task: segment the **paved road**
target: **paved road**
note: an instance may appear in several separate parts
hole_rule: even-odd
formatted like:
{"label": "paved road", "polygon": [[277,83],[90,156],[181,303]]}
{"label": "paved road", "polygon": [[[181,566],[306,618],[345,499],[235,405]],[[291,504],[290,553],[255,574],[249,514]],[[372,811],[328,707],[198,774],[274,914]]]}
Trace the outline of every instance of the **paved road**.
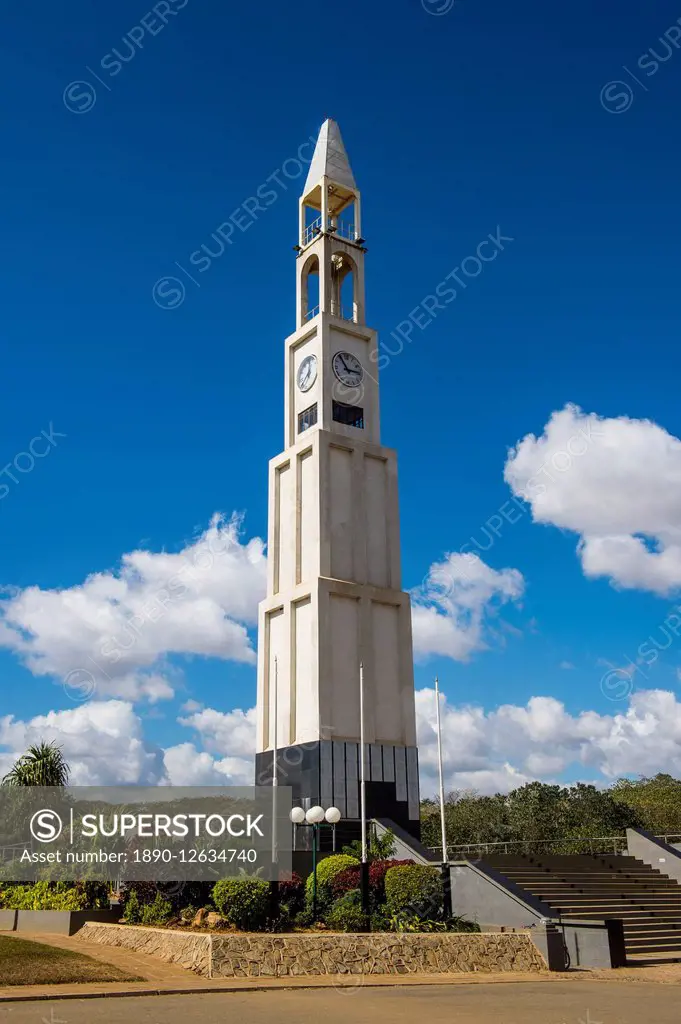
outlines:
{"label": "paved road", "polygon": [[327,988],[319,990],[156,996],[0,1004],[0,1021],[4,1024],[188,1024],[243,1024],[383,1024],[514,1024],[639,1024],[650,1021],[656,1024],[679,1024],[679,989],[677,985],[628,982],[571,982],[458,985],[447,987],[389,988],[362,988],[345,993]]}

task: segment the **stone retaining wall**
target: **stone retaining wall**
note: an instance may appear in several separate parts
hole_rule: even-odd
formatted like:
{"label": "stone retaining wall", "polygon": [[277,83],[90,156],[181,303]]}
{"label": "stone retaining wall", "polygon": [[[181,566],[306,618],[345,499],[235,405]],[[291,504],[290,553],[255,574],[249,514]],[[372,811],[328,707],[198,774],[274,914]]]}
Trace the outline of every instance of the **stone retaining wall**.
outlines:
{"label": "stone retaining wall", "polygon": [[104,925],[93,923],[86,923],[76,935],[76,939],[99,944],[117,946],[153,955],[164,961],[176,964],[203,976],[210,977],[211,948],[212,935],[207,934],[195,934],[167,929],[114,924]]}
{"label": "stone retaining wall", "polygon": [[86,924],[77,936],[86,941],[119,946],[151,954],[207,977],[224,978],[340,975],[433,974],[474,972],[541,972],[547,969],[544,959],[526,933],[452,933],[448,934],[388,933],[360,934],[320,934],[302,933],[285,935],[247,934],[194,934],[166,929],[112,925]]}
{"label": "stone retaining wall", "polygon": [[337,934],[321,935],[305,934],[273,936],[249,935],[213,936],[212,977],[306,976],[333,975],[440,974],[478,971],[493,972],[517,971],[538,972],[546,969],[544,959],[526,934],[458,934],[376,933],[372,934]]}

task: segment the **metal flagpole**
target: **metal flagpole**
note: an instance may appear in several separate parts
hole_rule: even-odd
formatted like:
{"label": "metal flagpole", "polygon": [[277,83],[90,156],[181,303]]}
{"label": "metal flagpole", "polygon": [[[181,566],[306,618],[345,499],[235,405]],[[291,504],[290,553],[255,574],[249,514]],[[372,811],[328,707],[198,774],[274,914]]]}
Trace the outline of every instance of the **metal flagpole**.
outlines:
{"label": "metal flagpole", "polygon": [[439,680],[437,675],[435,679],[436,713],[438,752],[439,790],[441,825],[442,859],[441,867],[443,888],[443,910],[445,918],[449,918],[452,912],[451,879],[448,858],[445,815],[445,803],[443,773],[443,766]]}
{"label": "metal flagpole", "polygon": [[367,861],[366,816],[366,790],[365,767],[365,747],[364,724],[364,674],[363,663],[360,663],[359,674],[360,672],[360,796],[361,818],[361,847],[362,851],[361,856],[362,864]]}
{"label": "metal flagpole", "polygon": [[278,775],[277,755],[278,743],[278,659],[275,655],[274,662],[274,726],[273,749],[272,797],[272,860],[274,864],[278,859],[277,832],[277,797]]}
{"label": "metal flagpole", "polygon": [[270,915],[273,920],[277,920],[279,913],[279,883],[277,822],[278,752],[278,660],[276,655],[274,661],[274,678],[273,711],[274,715],[272,781],[272,860],[273,876],[270,885]]}
{"label": "metal flagpole", "polygon": [[367,856],[366,800],[365,742],[364,715],[364,665],[360,663],[359,671],[360,705],[360,801],[361,823],[361,892],[362,908],[365,915],[369,915],[369,868]]}
{"label": "metal flagpole", "polygon": [[437,736],[438,756],[439,786],[441,826],[442,850],[442,860],[443,864],[448,862],[445,817],[445,804],[443,774],[442,739],[441,734],[441,722],[440,705],[439,682],[437,675],[435,681],[436,709]]}

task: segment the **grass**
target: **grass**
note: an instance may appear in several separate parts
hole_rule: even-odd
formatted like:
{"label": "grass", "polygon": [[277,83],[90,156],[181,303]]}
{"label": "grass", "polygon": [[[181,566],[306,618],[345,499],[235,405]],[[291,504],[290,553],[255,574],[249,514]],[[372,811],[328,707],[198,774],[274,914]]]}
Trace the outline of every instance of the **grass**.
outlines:
{"label": "grass", "polygon": [[127,975],[114,966],[95,960],[82,954],[31,941],[3,936],[0,940],[0,987],[55,983],[117,982],[142,980],[138,978]]}

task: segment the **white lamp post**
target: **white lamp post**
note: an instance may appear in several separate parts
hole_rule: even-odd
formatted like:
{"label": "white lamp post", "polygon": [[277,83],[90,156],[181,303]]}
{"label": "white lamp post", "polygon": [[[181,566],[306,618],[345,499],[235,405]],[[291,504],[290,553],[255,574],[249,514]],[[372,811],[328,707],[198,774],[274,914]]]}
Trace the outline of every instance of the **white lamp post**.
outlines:
{"label": "white lamp post", "polygon": [[313,879],[313,920],[317,918],[317,835],[320,828],[327,824],[333,831],[333,848],[335,852],[335,834],[336,824],[340,821],[342,816],[340,810],[335,807],[331,807],[326,810],[317,804],[306,811],[301,807],[294,807],[290,813],[290,819],[294,827],[294,836],[296,827],[312,827]]}

